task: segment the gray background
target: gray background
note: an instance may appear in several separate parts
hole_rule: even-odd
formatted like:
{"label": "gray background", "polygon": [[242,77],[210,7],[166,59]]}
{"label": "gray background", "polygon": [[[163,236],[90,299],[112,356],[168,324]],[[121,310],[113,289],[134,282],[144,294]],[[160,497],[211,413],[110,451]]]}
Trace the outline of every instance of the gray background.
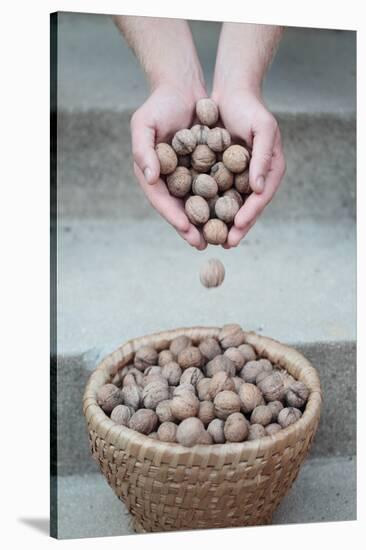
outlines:
{"label": "gray background", "polygon": [[[275,515],[274,523],[355,519],[355,442],[356,245],[355,212],[356,203],[355,146],[356,33],[348,31],[287,28],[265,82],[264,98],[280,123],[287,163],[287,173],[278,194],[238,249],[227,251],[213,247],[200,254],[181,241],[172,228],[152,210],[133,179],[128,119],[149,93],[139,65],[108,16],[60,13],[58,29],[58,203],[57,246],[58,267],[57,320],[58,336],[55,371],[58,386],[57,411],[58,491],[58,535],[64,538],[132,533],[128,515],[100,474],[90,455],[81,403],[86,380],[100,358],[130,337],[179,326],[210,325],[238,322],[245,328],[277,338],[300,349],[319,370],[325,397],[320,427],[310,456],[292,490]],[[220,24],[197,21],[190,23],[207,82],[211,82]],[[207,291],[198,283],[199,266],[209,257],[220,257],[226,266],[226,282],[217,290]]]}

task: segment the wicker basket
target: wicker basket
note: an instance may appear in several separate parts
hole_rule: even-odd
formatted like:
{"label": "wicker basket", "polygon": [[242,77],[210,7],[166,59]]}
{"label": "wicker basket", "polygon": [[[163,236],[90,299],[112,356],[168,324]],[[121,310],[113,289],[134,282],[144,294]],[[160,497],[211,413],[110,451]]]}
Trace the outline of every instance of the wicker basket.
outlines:
{"label": "wicker basket", "polygon": [[260,356],[268,358],[306,384],[311,391],[304,413],[299,421],[275,435],[249,442],[208,445],[198,445],[189,449],[177,444],[160,442],[112,422],[96,403],[96,394],[99,387],[110,381],[119,368],[131,362],[136,350],[143,345],[151,344],[158,350],[164,349],[174,337],[185,334],[197,344],[203,337],[218,336],[219,328],[194,327],[178,329],[131,340],[104,359],[92,374],[86,388],[83,401],[83,409],[87,422],[91,450],[109,484],[117,495],[125,504],[133,517],[134,527],[137,532],[150,532],[257,525],[270,523],[274,511],[295,480],[313,440],[319,421],[322,397],[318,374],[308,361],[297,351],[269,338],[260,336],[252,332],[246,332],[246,342],[252,345]]}

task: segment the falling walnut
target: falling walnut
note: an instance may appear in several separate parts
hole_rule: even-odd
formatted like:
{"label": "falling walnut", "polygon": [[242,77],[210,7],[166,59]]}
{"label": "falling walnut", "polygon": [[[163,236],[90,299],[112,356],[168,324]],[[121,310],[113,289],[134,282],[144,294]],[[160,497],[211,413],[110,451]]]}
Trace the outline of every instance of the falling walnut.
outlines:
{"label": "falling walnut", "polygon": [[220,260],[216,259],[210,259],[202,265],[200,272],[200,280],[203,286],[207,288],[211,288],[220,286],[223,282],[225,277],[225,270],[224,266]]}

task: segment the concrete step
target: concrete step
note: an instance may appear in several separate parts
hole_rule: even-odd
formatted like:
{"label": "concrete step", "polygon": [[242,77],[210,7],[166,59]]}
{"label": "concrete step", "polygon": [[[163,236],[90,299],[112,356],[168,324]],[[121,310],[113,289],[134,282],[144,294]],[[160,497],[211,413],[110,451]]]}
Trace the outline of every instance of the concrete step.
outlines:
{"label": "concrete step", "polygon": [[[58,95],[60,108],[71,111],[100,109],[118,111],[134,109],[146,99],[148,91],[141,68],[108,15],[66,13],[58,14],[58,74],[59,78]],[[335,113],[344,114],[355,113],[356,97],[356,33],[352,31],[295,28],[287,27],[276,56],[265,81],[264,96],[271,110],[281,113]],[[190,24],[209,90],[211,86],[218,40],[221,24],[217,22],[190,21]]]}
{"label": "concrete step", "polygon": [[[299,475],[289,493],[284,499],[275,513],[273,519],[273,525],[300,523],[340,521],[356,520],[356,462],[354,457],[335,458],[307,460],[300,471]],[[51,526],[60,539],[91,537],[130,535],[134,534],[131,517],[123,503],[116,497],[103,476],[99,473],[61,477],[52,481],[57,487],[57,504],[51,517]]]}
{"label": "concrete step", "polygon": [[[129,124],[131,112],[97,111],[72,113],[61,111],[58,117],[58,213],[62,218],[93,219],[150,218],[154,213],[140,190],[133,174]],[[278,220],[316,219],[340,221],[344,218],[355,218],[356,200],[356,169],[355,154],[356,126],[354,117],[341,117],[334,115],[321,115],[303,114],[299,115],[281,114],[279,118],[287,163],[287,173],[275,198],[266,209],[266,217]]]}

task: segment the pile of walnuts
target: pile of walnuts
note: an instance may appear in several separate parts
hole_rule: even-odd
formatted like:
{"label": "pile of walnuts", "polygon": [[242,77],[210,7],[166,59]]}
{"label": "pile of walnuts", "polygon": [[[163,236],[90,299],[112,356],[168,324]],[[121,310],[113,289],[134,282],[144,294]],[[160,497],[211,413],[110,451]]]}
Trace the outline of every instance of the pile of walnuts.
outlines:
{"label": "pile of walnuts", "polygon": [[231,324],[223,326],[217,338],[205,338],[196,346],[186,335],[179,336],[172,340],[168,349],[164,349],[159,352],[152,346],[143,346],[136,351],[133,362],[119,370],[111,382],[98,389],[97,402],[112,421],[164,442],[177,443],[189,447],[199,444],[221,444],[227,442],[240,442],[257,439],[275,434],[300,419],[309,395],[308,387],[266,359],[258,357],[253,347],[245,342],[245,335],[239,325]]}
{"label": "pile of walnuts", "polygon": [[190,128],[177,131],[170,143],[157,143],[156,151],[160,164],[160,173],[171,195],[183,199],[187,216],[194,225],[202,227],[203,235],[207,242],[216,245],[223,244],[227,241],[228,230],[232,224],[236,214],[252,191],[249,182],[249,172],[250,152],[241,144],[232,144],[232,139],[226,128],[218,127],[219,111],[214,101],[207,98],[199,99],[196,105],[196,113],[199,123]]}

